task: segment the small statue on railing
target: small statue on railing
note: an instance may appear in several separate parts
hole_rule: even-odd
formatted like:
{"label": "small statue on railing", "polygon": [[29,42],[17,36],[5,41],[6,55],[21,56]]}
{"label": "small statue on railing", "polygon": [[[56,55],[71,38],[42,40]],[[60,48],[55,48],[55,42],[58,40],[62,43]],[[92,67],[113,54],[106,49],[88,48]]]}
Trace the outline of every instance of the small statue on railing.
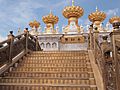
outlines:
{"label": "small statue on railing", "polygon": [[10,31],[10,34],[8,35],[8,39],[12,40],[13,42],[14,38],[13,31]]}
{"label": "small statue on railing", "polygon": [[25,33],[29,32],[27,27],[26,29],[25,27],[24,32]]}

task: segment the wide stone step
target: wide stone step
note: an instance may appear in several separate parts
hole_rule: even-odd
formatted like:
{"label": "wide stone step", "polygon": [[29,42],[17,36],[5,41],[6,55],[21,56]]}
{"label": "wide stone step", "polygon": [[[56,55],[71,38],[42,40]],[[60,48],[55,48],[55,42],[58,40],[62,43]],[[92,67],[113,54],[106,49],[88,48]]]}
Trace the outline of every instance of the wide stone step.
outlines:
{"label": "wide stone step", "polygon": [[52,77],[57,78],[57,77],[61,78],[59,77],[64,78],[89,78],[87,77],[92,78],[94,78],[94,74],[92,73],[85,72],[73,73],[68,73],[70,72],[66,73],[61,73],[59,72],[55,73],[57,72],[51,73],[47,73],[49,72],[44,73],[36,72],[16,72],[12,71],[12,72],[5,75],[5,76],[18,77],[32,77],[30,78],[35,77]]}
{"label": "wide stone step", "polygon": [[27,57],[24,59],[29,60],[39,60],[43,59],[44,60],[49,60],[47,59],[52,60],[64,60],[62,59],[67,60],[83,60],[87,59],[85,56],[81,57],[80,56],[78,57],[73,56],[67,57],[61,57],[63,56],[59,57],[55,57],[51,56],[50,57],[44,56],[46,57]]}
{"label": "wide stone step", "polygon": [[[50,68],[77,68],[88,67],[88,65],[81,65],[77,66],[73,65],[68,66],[64,65],[45,65],[41,64],[43,65],[36,64],[38,65],[34,64],[26,64],[28,65],[25,64],[23,65],[19,65],[18,68],[29,68],[30,67],[35,68],[33,67],[38,68],[47,68],[45,67]],[[90,65],[89,67],[91,67]]]}
{"label": "wide stone step", "polygon": [[[42,69],[55,70],[57,69],[58,71],[58,69],[63,70],[61,69],[66,69],[71,71],[72,69],[74,71],[78,69],[87,69],[85,68],[89,69],[85,66],[77,67],[46,67],[48,66],[44,67],[39,67],[41,66],[38,67],[35,66],[31,67],[17,67],[17,69],[38,69],[42,70]],[[16,69],[15,67],[14,69]],[[92,69],[92,68],[91,67],[91,69]]]}
{"label": "wide stone step", "polygon": [[27,56],[32,57],[37,57],[35,56],[42,57],[46,57],[44,56],[51,57],[51,56],[54,57],[52,56],[57,57],[61,57],[59,56],[68,57],[75,56],[79,57],[80,56],[81,57],[82,55],[82,57],[86,55],[89,55],[87,54],[78,54],[80,53],[76,54],[70,53],[72,54],[67,54],[61,53],[63,54],[31,54]]}
{"label": "wide stone step", "polygon": [[76,65],[74,66],[79,65],[83,65],[90,64],[90,62],[73,62],[75,63],[69,62],[59,62],[61,61],[57,62],[50,62],[49,64],[49,61],[44,62],[46,61],[43,62],[39,61],[25,61],[21,62],[22,65],[25,64],[23,65],[28,64],[37,64],[35,65],[40,64],[55,65],[66,65],[64,66],[69,65],[67,66],[71,65],[69,66]]}
{"label": "wide stone step", "polygon": [[40,59],[42,60],[35,59],[37,60],[31,59],[27,60],[25,60],[22,62],[27,63],[38,63],[36,62],[41,63],[83,63],[83,64],[87,62],[91,62],[88,60],[75,60],[77,59],[71,60],[72,59],[68,60],[69,59],[62,60],[64,59],[58,60],[59,59],[55,60],[56,59],[52,60],[48,59],[49,60],[44,60]]}
{"label": "wide stone step", "polygon": [[43,52],[38,51],[35,51],[31,53],[34,54],[44,54],[49,53],[50,54],[55,53],[53,54],[62,53],[68,54],[66,53],[71,53],[75,54],[76,53],[85,54],[86,53],[87,55],[87,51],[41,51]]}
{"label": "wide stone step", "polygon": [[95,85],[96,83],[95,84],[95,79],[93,78],[38,78],[40,77],[29,78],[19,77],[21,78],[15,77],[7,77],[9,78],[6,77],[1,79],[0,80],[0,84],[3,83],[20,83],[35,84],[65,84],[65,85],[69,84],[67,85],[71,84],[75,85],[73,84],[78,85]]}
{"label": "wide stone step", "polygon": [[82,85],[58,85],[56,84],[52,85],[46,84],[48,85],[44,84],[14,84],[8,83],[6,84],[1,84],[0,87],[1,89],[0,90],[97,90],[97,88],[94,84],[94,86]]}
{"label": "wide stone step", "polygon": [[77,67],[91,67],[91,65],[89,64],[78,64],[80,63],[73,64],[69,63],[67,64],[68,63],[60,64],[61,63],[56,64],[52,63],[53,64],[49,63],[43,63],[45,64],[41,63],[32,63],[34,64],[30,63],[26,63],[28,64],[22,63],[21,63],[17,66],[26,67],[67,67],[65,68],[70,67],[74,67],[72,68]]}
{"label": "wide stone step", "polygon": [[92,68],[17,68],[12,70],[15,71],[13,70],[18,71],[36,71],[39,72],[37,71],[41,72],[43,71],[50,72],[87,72],[85,71],[90,72],[92,72]]}
{"label": "wide stone step", "polygon": [[30,54],[27,55],[27,57],[24,57],[24,60],[21,60],[18,65],[16,64],[17,67],[12,69],[12,71],[4,73],[3,77],[1,77],[0,82],[0,90],[97,90],[96,82],[95,80],[93,71],[91,65],[88,55],[88,52],[86,51],[52,51],[48,52],[34,52]]}

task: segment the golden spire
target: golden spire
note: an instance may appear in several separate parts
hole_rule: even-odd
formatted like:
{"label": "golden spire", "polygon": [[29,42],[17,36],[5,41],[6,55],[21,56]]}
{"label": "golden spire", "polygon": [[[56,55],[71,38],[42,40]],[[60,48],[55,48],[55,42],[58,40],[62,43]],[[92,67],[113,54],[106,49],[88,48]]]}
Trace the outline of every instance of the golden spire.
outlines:
{"label": "golden spire", "polygon": [[42,17],[43,22],[46,24],[50,23],[55,24],[58,22],[59,18],[57,16],[53,15],[51,10],[50,9],[50,14]]}
{"label": "golden spire", "polygon": [[52,10],[50,8],[50,14],[52,14]]}
{"label": "golden spire", "polygon": [[82,16],[83,16],[84,11],[83,8],[82,8],[79,6],[74,6],[74,0],[72,0],[72,6],[68,6],[63,9],[63,13],[62,11],[64,17],[69,19],[69,18],[73,17],[78,19],[79,18]]}
{"label": "golden spire", "polygon": [[120,22],[120,17],[118,16],[113,16],[113,17],[109,19],[109,22],[112,24],[116,22]]}
{"label": "golden spire", "polygon": [[47,34],[52,33],[56,33],[56,30],[54,28],[54,24],[57,24],[59,20],[59,18],[57,16],[53,15],[52,11],[50,9],[50,13],[47,15],[42,17],[43,22],[46,24],[45,31],[45,33],[49,33]]}
{"label": "golden spire", "polygon": [[72,1],[72,6],[74,6],[75,1],[73,0]]}
{"label": "golden spire", "polygon": [[114,12],[114,16],[116,16],[116,12]]}
{"label": "golden spire", "polygon": [[34,19],[34,20],[29,23],[29,26],[33,28],[33,27],[38,28],[40,25],[40,23]]}
{"label": "golden spire", "polygon": [[117,16],[116,12],[115,11],[113,17],[110,18],[109,21],[111,24],[118,22],[120,22],[120,16]]}
{"label": "golden spire", "polygon": [[98,10],[97,6],[96,8],[96,11],[91,13],[88,17],[90,21],[94,23],[96,21],[100,21],[101,22],[106,18],[106,14],[103,12]]}
{"label": "golden spire", "polygon": [[99,11],[97,5],[96,8],[96,12],[98,12]]}
{"label": "golden spire", "polygon": [[[80,32],[80,26],[78,24],[78,20],[82,15],[83,17],[84,11],[84,9],[79,6],[76,6],[74,5],[75,1],[74,0],[70,0],[72,1],[72,6],[67,6],[64,8],[62,13],[64,17],[68,19],[68,24],[64,29],[64,33],[71,32],[76,32],[74,33],[79,32]],[[74,28],[75,26],[75,30],[73,30],[69,27],[71,27],[71,22],[74,22],[75,23]]]}

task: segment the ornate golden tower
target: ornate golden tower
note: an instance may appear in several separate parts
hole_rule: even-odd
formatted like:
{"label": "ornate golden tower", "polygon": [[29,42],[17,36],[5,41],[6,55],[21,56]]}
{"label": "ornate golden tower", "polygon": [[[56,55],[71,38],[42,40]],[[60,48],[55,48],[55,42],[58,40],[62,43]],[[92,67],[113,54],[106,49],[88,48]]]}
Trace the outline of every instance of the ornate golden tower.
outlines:
{"label": "ornate golden tower", "polygon": [[45,33],[48,33],[46,34],[51,33],[56,33],[56,30],[54,29],[54,25],[58,23],[59,19],[57,16],[53,15],[53,13],[51,11],[50,14],[46,16],[43,16],[42,19],[45,24],[46,24]]}
{"label": "ornate golden tower", "polygon": [[118,22],[120,22],[120,17],[118,16],[113,16],[113,17],[109,19],[109,22],[112,24]]}
{"label": "ornate golden tower", "polygon": [[29,25],[31,28],[35,27],[37,29],[40,25],[40,23],[38,21],[34,20],[35,21],[31,21],[29,24]]}
{"label": "ornate golden tower", "polygon": [[106,17],[106,14],[103,12],[98,10],[97,6],[96,8],[96,11],[92,13],[88,16],[89,19],[93,24],[94,25],[98,28],[98,31],[102,31],[100,26]]}
{"label": "ornate golden tower", "polygon": [[66,33],[72,32],[70,33],[74,32],[78,32],[76,33],[80,32],[80,26],[78,24],[78,19],[82,16],[83,16],[84,11],[83,8],[82,8],[79,6],[74,6],[74,0],[72,0],[72,6],[68,6],[63,9],[63,13],[62,11],[64,17],[68,19],[68,24],[65,28],[63,32]]}
{"label": "ornate golden tower", "polygon": [[109,19],[109,22],[113,25],[114,29],[119,29],[120,23],[120,17],[118,16],[113,16],[113,17]]}
{"label": "ornate golden tower", "polygon": [[40,27],[40,23],[38,21],[34,20],[35,21],[31,21],[29,24],[29,26],[33,29],[29,32],[34,35],[38,35],[39,34],[38,29]]}

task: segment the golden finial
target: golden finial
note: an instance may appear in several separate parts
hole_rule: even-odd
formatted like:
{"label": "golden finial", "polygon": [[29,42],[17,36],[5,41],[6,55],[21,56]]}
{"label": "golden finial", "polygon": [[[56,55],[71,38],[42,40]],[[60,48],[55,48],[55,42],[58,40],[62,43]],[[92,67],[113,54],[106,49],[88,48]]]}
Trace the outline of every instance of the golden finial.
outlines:
{"label": "golden finial", "polygon": [[52,10],[50,8],[50,14],[52,14]]}
{"label": "golden finial", "polygon": [[72,1],[72,6],[74,6],[75,1],[73,0]]}
{"label": "golden finial", "polygon": [[114,16],[116,16],[116,12],[114,12]]}
{"label": "golden finial", "polygon": [[96,7],[96,12],[99,11],[97,5]]}

